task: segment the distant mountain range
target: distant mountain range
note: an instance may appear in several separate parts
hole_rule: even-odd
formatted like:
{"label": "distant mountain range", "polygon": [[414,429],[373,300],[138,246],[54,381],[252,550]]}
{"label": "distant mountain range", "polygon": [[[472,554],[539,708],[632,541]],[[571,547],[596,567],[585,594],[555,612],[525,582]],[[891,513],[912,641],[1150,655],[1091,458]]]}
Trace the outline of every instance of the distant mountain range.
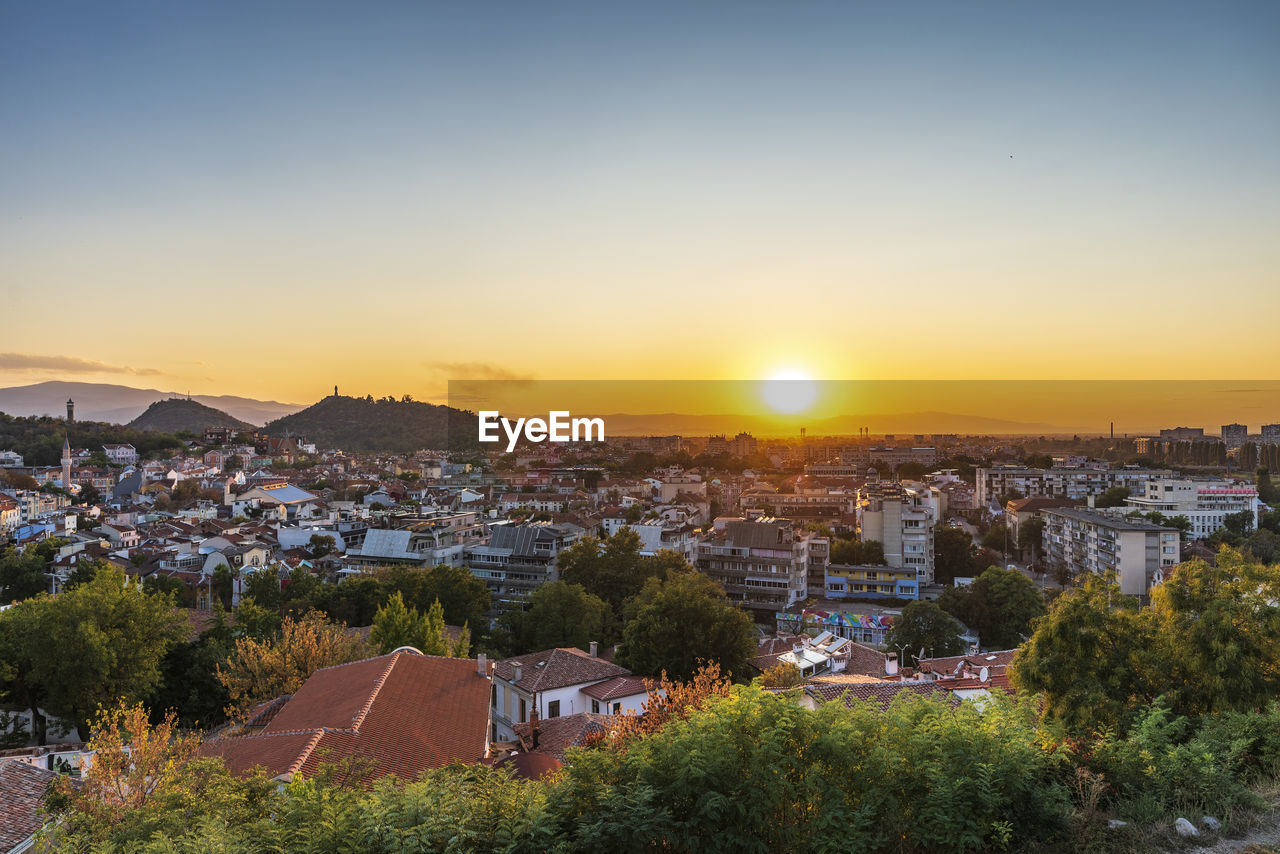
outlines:
{"label": "distant mountain range", "polygon": [[263,429],[271,436],[306,438],[322,448],[338,448],[354,451],[385,451],[405,453],[423,449],[471,450],[478,448],[476,415],[445,406],[406,400],[329,396],[305,409],[267,424]]}
{"label": "distant mountain range", "polygon": [[[109,384],[77,382],[50,381],[31,385],[0,389],[0,411],[17,416],[44,415],[64,416],[68,397],[74,401],[77,419],[125,424],[137,419],[153,403],[177,397],[187,398],[185,394]],[[304,405],[259,400],[234,396],[192,395],[191,400],[220,411],[240,421],[253,425],[260,425],[303,409]]]}
{"label": "distant mountain range", "polygon": [[135,429],[174,433],[184,430],[200,433],[207,427],[227,427],[239,430],[254,430],[255,426],[235,418],[227,413],[186,398],[172,398],[152,403],[142,415],[130,422],[127,426]]}

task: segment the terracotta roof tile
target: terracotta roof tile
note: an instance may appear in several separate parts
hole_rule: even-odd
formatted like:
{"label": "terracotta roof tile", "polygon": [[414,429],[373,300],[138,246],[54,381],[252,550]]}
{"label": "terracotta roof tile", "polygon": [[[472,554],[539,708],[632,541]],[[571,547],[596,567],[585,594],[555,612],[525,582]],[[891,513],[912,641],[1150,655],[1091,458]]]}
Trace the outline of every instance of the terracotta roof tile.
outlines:
{"label": "terracotta roof tile", "polygon": [[521,689],[532,693],[630,675],[628,670],[575,648],[557,648],[518,656],[498,662],[495,667],[495,675],[512,683],[517,664],[523,669],[520,680],[513,683]]}
{"label": "terracotta roof tile", "polygon": [[38,811],[46,791],[57,775],[51,772],[14,759],[0,760],[0,850],[8,851],[15,847],[39,830],[43,823]]}
{"label": "terracotta roof tile", "polygon": [[621,676],[583,688],[581,693],[599,700],[606,701],[618,698],[647,693],[645,678],[631,675]]}
{"label": "terracotta roof tile", "polygon": [[[595,733],[604,733],[608,731],[611,720],[610,716],[587,713],[579,713],[561,717],[539,720],[537,744],[534,752],[551,756],[563,762],[567,748],[581,745],[586,737]],[[526,741],[530,736],[529,723],[515,724],[516,734]]]}
{"label": "terracotta roof tile", "polygon": [[482,759],[487,749],[491,681],[477,674],[475,661],[398,652],[390,655],[318,670],[275,714],[260,734],[207,741],[202,753],[221,756],[239,773],[259,764],[273,775],[314,774],[322,763],[352,758],[369,760],[369,781],[391,773],[410,780],[429,768],[441,767],[453,761],[472,762]]}

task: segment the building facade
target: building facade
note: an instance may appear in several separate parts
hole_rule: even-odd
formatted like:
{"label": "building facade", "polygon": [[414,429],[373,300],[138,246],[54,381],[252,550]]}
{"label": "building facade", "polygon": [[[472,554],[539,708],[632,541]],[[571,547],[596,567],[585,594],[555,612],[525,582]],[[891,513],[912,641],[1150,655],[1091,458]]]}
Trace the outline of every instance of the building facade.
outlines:
{"label": "building facade", "polygon": [[1074,574],[1091,573],[1116,578],[1123,593],[1133,595],[1146,595],[1151,587],[1163,581],[1165,572],[1180,562],[1180,536],[1178,530],[1101,512],[1074,508],[1056,508],[1044,510],[1043,552],[1050,565],[1064,565]]}

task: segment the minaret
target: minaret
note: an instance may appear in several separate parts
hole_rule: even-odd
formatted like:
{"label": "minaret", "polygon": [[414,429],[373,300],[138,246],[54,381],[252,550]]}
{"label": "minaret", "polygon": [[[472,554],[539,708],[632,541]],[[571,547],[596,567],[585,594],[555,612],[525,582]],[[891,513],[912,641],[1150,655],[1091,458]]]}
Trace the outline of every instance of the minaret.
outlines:
{"label": "minaret", "polygon": [[66,420],[68,424],[74,423],[74,401],[69,398],[66,404],[67,410],[67,415]]}
{"label": "minaret", "polygon": [[62,467],[62,488],[69,491],[71,484],[71,467],[72,461],[71,452],[69,444],[69,437],[64,438],[64,447],[61,461]]}

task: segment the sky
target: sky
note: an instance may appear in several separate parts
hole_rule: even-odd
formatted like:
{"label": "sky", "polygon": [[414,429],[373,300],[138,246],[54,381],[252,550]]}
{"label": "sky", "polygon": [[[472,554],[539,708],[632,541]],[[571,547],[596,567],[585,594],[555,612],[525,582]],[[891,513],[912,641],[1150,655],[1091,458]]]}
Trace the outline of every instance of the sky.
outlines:
{"label": "sky", "polygon": [[1082,379],[1280,379],[1280,4],[1269,2],[560,3],[0,2],[0,386],[61,378],[308,403],[330,392],[441,398],[450,379],[747,380],[789,371],[823,380]]}

